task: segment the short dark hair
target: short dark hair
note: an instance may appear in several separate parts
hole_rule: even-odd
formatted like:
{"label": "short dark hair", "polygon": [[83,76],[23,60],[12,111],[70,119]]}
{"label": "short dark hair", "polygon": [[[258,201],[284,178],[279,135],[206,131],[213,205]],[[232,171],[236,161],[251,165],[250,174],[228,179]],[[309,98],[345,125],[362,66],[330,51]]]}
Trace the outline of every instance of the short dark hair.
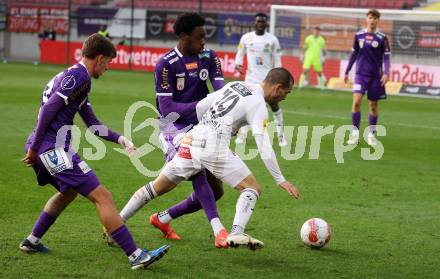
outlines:
{"label": "short dark hair", "polygon": [[291,73],[286,69],[282,67],[277,67],[279,68],[274,68],[269,71],[264,81],[267,83],[272,84],[282,84],[283,89],[284,88],[288,88],[291,84],[293,87],[294,81],[294,79]]}
{"label": "short dark hair", "polygon": [[173,27],[174,31],[174,33],[178,36],[182,33],[189,35],[193,32],[195,28],[200,26],[204,26],[205,22],[205,20],[200,14],[196,13],[184,13],[178,17]]}
{"label": "short dark hair", "polygon": [[255,14],[254,18],[260,17],[264,17],[266,20],[268,18],[266,14],[264,13],[258,13],[256,14]]}
{"label": "short dark hair", "polygon": [[84,41],[82,49],[82,56],[85,57],[89,59],[93,59],[100,55],[104,55],[103,56],[115,58],[116,56],[116,49],[112,42],[110,40],[103,36],[99,34],[96,33],[90,36]]}
{"label": "short dark hair", "polygon": [[321,31],[321,30],[320,26],[315,26],[314,29],[315,30]]}
{"label": "short dark hair", "polygon": [[367,12],[366,16],[367,14],[367,18],[369,15],[373,15],[372,16],[380,19],[381,14],[380,13],[377,9],[371,9]]}

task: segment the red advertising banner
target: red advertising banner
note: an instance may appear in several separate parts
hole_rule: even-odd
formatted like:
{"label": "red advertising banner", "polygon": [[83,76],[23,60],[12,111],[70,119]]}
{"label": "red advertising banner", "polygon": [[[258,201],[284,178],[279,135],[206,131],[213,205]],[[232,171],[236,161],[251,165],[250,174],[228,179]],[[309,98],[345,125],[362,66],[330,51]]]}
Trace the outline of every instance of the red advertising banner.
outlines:
{"label": "red advertising banner", "polygon": [[34,6],[24,5],[12,5],[8,7],[8,32],[39,32],[43,29],[51,29],[60,34],[66,34],[68,27],[68,9],[60,7]]}
{"label": "red advertising banner", "polygon": [[[130,57],[130,48],[126,46],[117,46],[117,55],[110,65],[110,69],[129,70],[130,66],[130,58],[131,60],[131,70],[153,72],[157,62],[170,49],[166,48],[160,48],[133,46],[132,53]],[[68,50],[66,42],[54,41],[42,41],[41,45],[40,62],[43,64],[73,64],[81,59],[81,50],[82,44],[78,42],[71,43]],[[220,52],[216,53],[221,61],[224,76],[228,78],[241,78],[235,70],[235,52]],[[297,57],[289,56],[282,56],[282,65],[289,70],[294,75],[295,81],[298,81],[302,70],[302,65],[300,61]],[[324,69],[324,74],[327,78],[339,76],[339,71],[340,61],[338,60],[330,59],[325,62]],[[316,84],[316,78],[312,72],[311,79],[312,84]],[[66,63],[67,51],[69,51],[69,63]]]}

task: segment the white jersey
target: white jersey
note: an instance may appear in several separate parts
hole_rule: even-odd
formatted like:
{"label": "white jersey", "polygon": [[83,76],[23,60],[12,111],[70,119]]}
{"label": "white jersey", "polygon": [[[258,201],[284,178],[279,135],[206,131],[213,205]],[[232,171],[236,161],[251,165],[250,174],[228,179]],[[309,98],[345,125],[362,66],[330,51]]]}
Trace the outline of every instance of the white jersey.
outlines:
{"label": "white jersey", "polygon": [[259,83],[263,81],[267,74],[272,68],[281,67],[281,53],[279,41],[274,35],[266,32],[262,35],[258,35],[254,32],[250,32],[243,35],[240,40],[235,60],[235,65],[243,65],[243,60],[245,53],[247,56],[247,69],[245,81],[252,83]]}
{"label": "white jersey", "polygon": [[200,135],[204,137],[208,134],[217,134],[217,137],[224,139],[227,144],[231,137],[237,133],[240,128],[245,125],[251,125],[253,134],[264,134],[268,123],[268,113],[264,98],[264,93],[261,85],[238,81],[229,83],[220,90],[210,94],[204,99],[197,104],[197,113],[200,120],[198,125],[195,126],[191,132],[195,136]]}

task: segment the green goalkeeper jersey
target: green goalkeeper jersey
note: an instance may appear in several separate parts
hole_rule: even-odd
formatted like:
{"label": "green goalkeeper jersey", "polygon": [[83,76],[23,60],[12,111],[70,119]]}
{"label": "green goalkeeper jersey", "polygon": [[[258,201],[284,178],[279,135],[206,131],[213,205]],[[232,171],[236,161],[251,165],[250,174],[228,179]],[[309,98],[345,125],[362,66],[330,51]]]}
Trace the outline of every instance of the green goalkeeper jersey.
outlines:
{"label": "green goalkeeper jersey", "polygon": [[306,52],[305,56],[310,59],[321,59],[321,55],[326,45],[325,40],[320,34],[317,38],[312,34],[308,36],[307,36],[305,40],[304,46],[306,50]]}

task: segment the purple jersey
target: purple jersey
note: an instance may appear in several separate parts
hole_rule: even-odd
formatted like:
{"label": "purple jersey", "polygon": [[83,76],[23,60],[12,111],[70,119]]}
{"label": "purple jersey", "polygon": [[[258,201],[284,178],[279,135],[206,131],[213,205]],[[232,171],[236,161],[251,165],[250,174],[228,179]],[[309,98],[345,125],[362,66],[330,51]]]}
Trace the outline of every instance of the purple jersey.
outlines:
{"label": "purple jersey", "polygon": [[191,56],[183,56],[176,47],[164,55],[157,64],[155,70],[155,74],[157,105],[159,111],[162,117],[166,117],[169,113],[174,112],[178,113],[180,117],[176,121],[177,126],[186,126],[197,123],[196,106],[197,102],[206,97],[209,92],[206,81],[209,77],[215,91],[222,88],[224,84],[224,80],[220,61],[215,52],[209,49],[205,49],[197,55]]}
{"label": "purple jersey", "polygon": [[[372,77],[379,77],[384,73],[389,75],[390,63],[390,48],[388,39],[384,33],[376,31],[377,32],[371,33],[367,32],[367,30],[363,30],[355,34],[352,52],[350,56],[349,62],[345,73],[348,74],[356,60],[356,75]],[[382,64],[385,64],[385,69],[382,68]]]}
{"label": "purple jersey", "polygon": [[[70,144],[71,137],[71,133],[68,127],[73,124],[73,119],[78,111],[88,127],[95,125],[102,125],[96,117],[87,98],[91,88],[91,81],[86,68],[83,64],[78,63],[58,74],[47,84],[42,94],[40,108],[36,127],[29,137],[27,145],[37,152],[43,147],[43,151],[54,147],[56,142],[58,133],[63,132],[61,140],[58,144],[63,145],[67,148]],[[119,135],[106,127],[102,126],[105,130],[103,138],[112,141],[117,142]]]}

